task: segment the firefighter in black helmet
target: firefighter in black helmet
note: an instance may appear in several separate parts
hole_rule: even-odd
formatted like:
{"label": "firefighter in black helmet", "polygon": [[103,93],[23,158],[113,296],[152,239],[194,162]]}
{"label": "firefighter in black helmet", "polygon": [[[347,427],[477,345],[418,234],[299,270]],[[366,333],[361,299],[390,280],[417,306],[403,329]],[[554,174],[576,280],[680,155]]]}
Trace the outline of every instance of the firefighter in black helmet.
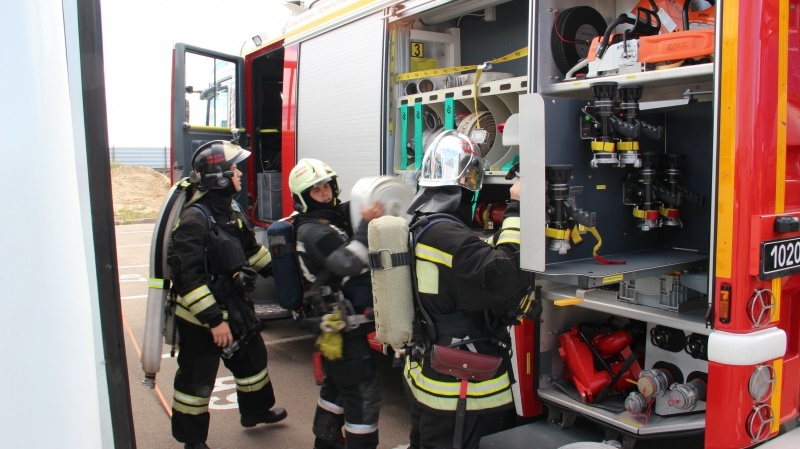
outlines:
{"label": "firefighter in black helmet", "polygon": [[271,275],[271,257],[267,249],[256,241],[252,223],[232,198],[241,188],[241,172],[237,165],[249,156],[250,152],[233,143],[218,140],[205,143],[193,155],[190,179],[195,186],[194,193],[181,214],[178,225],[173,232],[168,261],[172,269],[172,280],[177,297],[176,320],[180,339],[179,366],[174,382],[172,435],[187,448],[206,448],[210,416],[208,408],[221,356],[226,367],[232,372],[236,382],[241,426],[252,427],[260,423],[274,423],[282,420],[288,415],[283,408],[273,408],[275,396],[267,369],[267,353],[260,332],[261,324],[247,295],[254,285],[256,273],[265,276]]}

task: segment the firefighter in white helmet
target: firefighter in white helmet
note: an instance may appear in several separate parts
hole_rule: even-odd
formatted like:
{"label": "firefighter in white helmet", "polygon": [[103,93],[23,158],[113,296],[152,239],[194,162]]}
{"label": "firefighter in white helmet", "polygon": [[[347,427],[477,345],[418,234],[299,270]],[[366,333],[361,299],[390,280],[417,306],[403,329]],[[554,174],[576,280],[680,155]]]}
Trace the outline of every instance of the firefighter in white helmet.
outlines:
{"label": "firefighter in white helmet", "polygon": [[308,305],[312,314],[324,315],[317,329],[321,333],[317,341],[322,356],[325,373],[314,418],[315,449],[345,448],[350,449],[375,449],[378,444],[378,420],[382,397],[380,380],[373,360],[374,354],[367,341],[367,335],[374,331],[374,322],[369,322],[355,325],[348,324],[347,316],[356,317],[369,316],[372,305],[371,277],[368,269],[367,226],[369,221],[384,214],[383,206],[377,202],[361,210],[363,219],[356,230],[352,228],[348,202],[340,202],[337,175],[326,163],[316,159],[304,158],[290,171],[289,184],[297,214],[294,222],[296,233],[297,250],[305,279],[311,291],[319,292]]}
{"label": "firefighter in white helmet", "polygon": [[252,223],[232,198],[241,188],[241,174],[238,164],[247,158],[250,152],[233,143],[218,140],[202,144],[193,156],[191,180],[196,186],[193,196],[181,214],[179,223],[171,237],[172,243],[168,259],[172,272],[172,281],[177,295],[176,320],[180,341],[177,372],[175,376],[172,419],[172,432],[175,439],[185,444],[186,449],[206,449],[210,417],[208,409],[221,355],[225,365],[232,373],[236,382],[241,426],[252,427],[260,423],[273,423],[283,420],[288,414],[283,408],[272,408],[275,403],[273,388],[267,369],[267,353],[260,332],[260,324],[247,293],[254,286],[256,273],[265,276],[271,275],[271,259],[269,251],[256,241]]}
{"label": "firefighter in white helmet", "polygon": [[[430,344],[462,349],[467,356],[470,352],[498,356],[499,368],[489,380],[469,381],[466,391],[466,415],[462,418],[463,434],[457,435],[456,416],[461,384],[460,379],[433,369],[430,349],[406,357],[404,380],[412,400],[410,449],[429,448],[452,448],[457,438],[464,448],[476,448],[482,436],[501,430],[501,414],[514,406],[508,367],[510,340],[507,329],[508,311],[515,309],[527,290],[527,282],[520,271],[519,180],[510,189],[510,197],[501,228],[490,239],[482,240],[470,228],[476,192],[482,188],[485,164],[474,142],[464,134],[451,130],[441,134],[429,145],[423,158],[419,183],[421,188],[408,210],[411,220],[411,233],[416,232],[418,241],[414,249],[418,298],[433,324],[429,332],[422,326]],[[446,214],[449,219],[439,219],[420,234],[421,225],[433,214]]]}

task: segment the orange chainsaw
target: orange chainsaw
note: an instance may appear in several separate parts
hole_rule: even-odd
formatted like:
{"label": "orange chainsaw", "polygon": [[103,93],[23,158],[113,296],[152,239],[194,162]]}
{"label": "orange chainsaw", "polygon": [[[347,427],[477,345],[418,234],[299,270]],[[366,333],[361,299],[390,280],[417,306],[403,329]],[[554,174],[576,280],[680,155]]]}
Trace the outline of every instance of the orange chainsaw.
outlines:
{"label": "orange chainsaw", "polygon": [[[686,64],[710,62],[714,51],[714,5],[700,12],[689,13],[690,0],[686,0],[681,12],[683,13],[682,26],[678,26],[665,7],[669,7],[675,0],[642,0],[634,10],[635,18],[627,14],[622,14],[608,26],[604,35],[593,39],[586,59],[580,62],[567,73],[565,79],[572,79],[577,71],[588,67],[587,74],[578,76],[589,78],[611,75],[633,73],[675,67]],[[625,24],[634,26],[620,33],[612,33],[616,27]]]}

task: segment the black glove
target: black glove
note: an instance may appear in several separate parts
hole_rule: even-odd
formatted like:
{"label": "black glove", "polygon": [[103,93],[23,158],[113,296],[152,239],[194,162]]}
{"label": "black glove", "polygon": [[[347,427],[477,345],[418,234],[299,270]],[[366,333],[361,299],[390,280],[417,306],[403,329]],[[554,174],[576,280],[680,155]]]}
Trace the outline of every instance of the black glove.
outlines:
{"label": "black glove", "polygon": [[257,273],[253,269],[249,267],[242,267],[240,271],[233,276],[234,282],[235,287],[237,291],[242,292],[252,292],[255,288],[256,281],[257,277]]}
{"label": "black glove", "polygon": [[247,331],[242,314],[238,307],[234,306],[228,308],[228,325],[231,329],[231,333],[233,334],[233,338],[238,338],[242,336]]}
{"label": "black glove", "polygon": [[228,306],[228,323],[235,338],[239,338],[249,331],[257,327],[260,323],[251,306],[244,301],[237,299],[233,299]]}

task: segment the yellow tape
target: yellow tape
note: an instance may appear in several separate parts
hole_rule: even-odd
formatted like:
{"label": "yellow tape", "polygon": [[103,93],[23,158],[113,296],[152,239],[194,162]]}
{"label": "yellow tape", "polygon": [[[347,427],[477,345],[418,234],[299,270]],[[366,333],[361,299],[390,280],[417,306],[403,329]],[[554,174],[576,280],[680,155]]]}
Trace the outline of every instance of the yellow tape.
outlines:
{"label": "yellow tape", "polygon": [[587,231],[593,235],[596,239],[597,243],[593,249],[593,256],[597,257],[597,253],[599,249],[602,245],[602,241],[598,231],[597,231],[595,227],[586,227]]}
{"label": "yellow tape", "polygon": [[[394,88],[395,82],[393,81],[395,74],[395,60],[396,28],[396,24],[392,25],[390,40],[390,68],[389,66],[390,74],[390,80],[392,80],[389,84],[389,110],[394,111],[393,105],[394,97]],[[394,134],[394,113],[390,113],[388,119],[388,134],[393,137]]]}
{"label": "yellow tape", "polygon": [[[464,72],[477,69],[480,65],[469,65],[467,66],[462,66],[437,69],[424,70],[420,71],[404,73],[397,76],[397,81],[403,81],[441,75]],[[528,47],[524,47],[504,56],[487,62],[491,64],[497,64],[528,56]]]}
{"label": "yellow tape", "polygon": [[[771,398],[771,405],[776,417],[781,417],[782,382],[784,379],[783,373],[784,369],[784,360],[780,358],[773,361],[773,367],[775,371],[775,381]],[[775,419],[772,424],[771,432],[777,432],[779,429],[780,419]]]}
{"label": "yellow tape", "polygon": [[[717,216],[715,221],[717,228],[715,247],[716,278],[731,279],[734,263],[733,253],[735,198],[736,151],[737,139],[744,131],[737,131],[738,85],[739,48],[738,44],[740,17],[739,18],[740,0],[725,1],[722,7],[723,26],[721,36],[721,61],[719,74],[715,78],[719,80],[719,102],[726,106],[719,111],[719,134],[717,171],[719,175],[717,183]],[[744,24],[746,19],[742,18]]]}
{"label": "yellow tape", "polygon": [[578,231],[573,228],[573,232],[570,235],[572,241],[577,245],[581,243],[582,243],[583,239],[579,231]]}
{"label": "yellow tape", "polygon": [[476,119],[476,129],[480,129],[480,125],[478,105],[478,86],[479,82],[483,69],[479,68],[476,70],[476,74],[473,89],[474,111]]}

